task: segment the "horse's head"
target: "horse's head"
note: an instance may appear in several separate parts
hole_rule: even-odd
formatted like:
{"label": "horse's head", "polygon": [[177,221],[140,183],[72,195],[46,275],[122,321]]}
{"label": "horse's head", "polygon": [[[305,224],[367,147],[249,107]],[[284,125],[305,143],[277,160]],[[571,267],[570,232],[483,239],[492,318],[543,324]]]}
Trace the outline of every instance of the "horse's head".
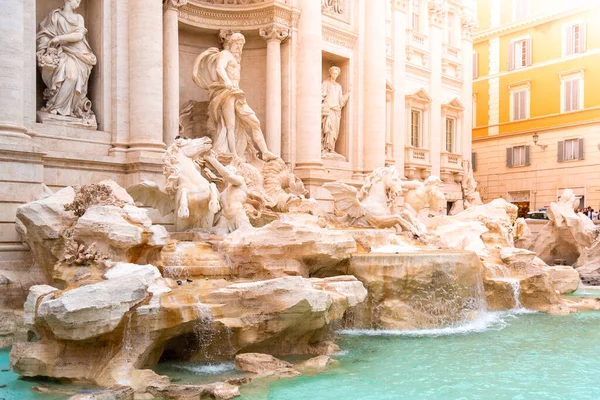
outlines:
{"label": "horse's head", "polygon": [[429,201],[428,201],[430,208],[435,211],[439,211],[441,203],[445,200],[445,194],[439,189],[443,184],[440,178],[436,176],[430,176],[424,181],[424,185],[428,192],[429,196]]}
{"label": "horse's head", "polygon": [[178,139],[179,142],[181,140],[180,149],[186,157],[193,158],[203,155],[209,152],[212,148],[212,140],[208,137],[200,137],[202,138],[188,139]]}

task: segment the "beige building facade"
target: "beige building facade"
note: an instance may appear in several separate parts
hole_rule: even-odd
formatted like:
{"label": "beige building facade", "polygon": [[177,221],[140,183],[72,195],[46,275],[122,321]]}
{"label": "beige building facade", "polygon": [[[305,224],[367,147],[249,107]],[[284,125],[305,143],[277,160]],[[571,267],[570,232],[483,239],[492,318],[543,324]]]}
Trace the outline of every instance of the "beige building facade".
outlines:
{"label": "beige building facade", "polygon": [[[28,249],[22,244],[14,222],[17,207],[42,195],[46,191],[112,179],[125,188],[144,179],[162,182],[162,156],[166,146],[178,135],[194,137],[210,134],[205,127],[208,93],[192,82],[195,57],[211,47],[221,48],[224,39],[237,31],[245,36],[240,86],[259,119],[269,150],[284,160],[326,210],[334,208],[330,193],[321,186],[333,180],[359,186],[365,175],[382,166],[393,165],[409,179],[423,179],[436,174],[443,179],[445,196],[449,202],[462,198],[463,160],[471,159],[472,37],[477,26],[471,1],[449,0],[220,0],[83,0],[76,11],[85,22],[85,35],[96,60],[89,76],[87,95],[96,121],[86,126],[39,113],[45,106],[44,85],[36,57],[36,37],[40,23],[54,10],[63,7],[64,0],[7,1],[1,14],[0,133],[1,174],[0,271],[26,271],[30,262]],[[337,80],[347,100],[341,110],[334,157],[324,157],[322,151],[323,96],[322,86],[332,66],[340,67]],[[154,219],[172,229],[172,219],[154,214]]]}

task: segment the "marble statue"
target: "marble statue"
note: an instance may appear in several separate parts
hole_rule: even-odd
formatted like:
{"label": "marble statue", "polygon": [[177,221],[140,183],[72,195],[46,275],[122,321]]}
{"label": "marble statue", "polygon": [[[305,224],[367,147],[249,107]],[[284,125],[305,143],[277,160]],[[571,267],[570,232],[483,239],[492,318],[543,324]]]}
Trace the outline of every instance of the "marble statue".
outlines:
{"label": "marble statue", "polygon": [[322,122],[321,126],[322,134],[322,158],[342,158],[344,157],[335,152],[335,145],[339,135],[342,108],[346,105],[349,98],[350,88],[346,94],[343,94],[341,85],[336,81],[341,72],[340,68],[336,66],[332,66],[329,70],[329,78],[322,83],[321,96],[322,94]]}
{"label": "marble statue", "polygon": [[420,212],[428,206],[430,211],[440,212],[440,203],[446,199],[440,188],[442,182],[440,178],[436,176],[430,176],[423,182],[416,180],[402,182],[403,189],[407,191],[404,196],[404,202],[403,206],[404,212],[403,214],[418,232],[425,233],[426,228],[422,221],[420,221],[419,216]]}
{"label": "marble statue", "polygon": [[346,184],[337,182],[330,182],[323,185],[332,194],[334,201],[335,214],[341,217],[352,226],[384,228],[394,227],[409,231],[416,235],[419,234],[405,217],[396,212],[396,203],[402,195],[402,181],[394,166],[377,168],[368,176],[360,190]]}
{"label": "marble statue", "polygon": [[198,56],[195,62],[193,70],[193,80],[200,87],[208,91],[210,100],[208,112],[209,116],[208,123],[214,128],[215,132],[213,137],[214,149],[218,154],[231,153],[233,157],[245,160],[252,157],[255,147],[247,144],[253,142],[261,154],[262,159],[268,161],[277,157],[268,150],[256,113],[248,105],[244,91],[239,87],[241,68],[241,61],[242,51],[245,39],[241,33],[234,33],[225,39],[223,51],[213,46]]}
{"label": "marble statue", "polygon": [[163,158],[163,168],[166,180],[164,191],[155,182],[143,181],[139,184],[131,186],[127,190],[136,202],[140,202],[147,206],[157,208],[163,216],[175,211],[175,226],[178,231],[185,231],[193,229],[212,229],[215,217],[220,208],[218,191],[215,184],[208,181],[202,174],[195,159],[205,157],[212,151],[212,140],[207,137],[193,139],[176,139],[172,145],[168,147]]}
{"label": "marble statue", "polygon": [[218,234],[228,234],[241,227],[246,226],[251,226],[250,220],[246,212],[245,206],[248,196],[248,189],[244,178],[233,165],[224,166],[213,156],[208,156],[204,159],[212,165],[222,178],[227,182],[227,187],[220,193],[220,203],[221,209],[216,218],[216,223],[212,231]]}
{"label": "marble statue", "polygon": [[63,7],[52,11],[40,24],[37,36],[37,60],[43,82],[46,86],[43,96],[47,103],[41,110],[40,119],[44,122],[54,120],[77,123],[96,128],[97,124],[95,116],[91,108],[91,101],[87,98],[88,90],[88,82],[91,71],[97,60],[85,36],[87,32],[82,16],[73,12],[79,7],[81,0],[65,0]]}

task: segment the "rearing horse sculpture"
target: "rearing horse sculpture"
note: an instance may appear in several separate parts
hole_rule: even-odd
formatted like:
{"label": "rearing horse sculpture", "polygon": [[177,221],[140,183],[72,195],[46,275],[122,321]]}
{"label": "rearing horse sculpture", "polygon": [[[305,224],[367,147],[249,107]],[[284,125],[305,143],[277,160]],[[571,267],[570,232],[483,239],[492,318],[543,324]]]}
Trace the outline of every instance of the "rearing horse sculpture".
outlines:
{"label": "rearing horse sculpture", "polygon": [[[425,226],[418,218],[419,211],[429,204],[432,209],[438,210],[439,196],[443,199],[443,194],[437,188],[441,181],[438,177],[430,177],[424,183],[416,181],[402,181],[394,166],[377,168],[368,176],[360,190],[345,184],[336,182],[324,184],[334,198],[336,213],[345,216],[353,226],[368,226],[379,228],[399,227],[417,236],[423,236],[426,232]],[[395,201],[403,195],[403,191],[407,191],[403,205],[400,210]]]}
{"label": "rearing horse sculpture", "polygon": [[220,210],[219,199],[219,194],[215,184],[204,178],[194,160],[210,153],[212,148],[212,140],[207,137],[193,139],[178,139],[167,149],[163,159],[163,170],[166,180],[164,192],[155,182],[143,181],[139,184],[131,186],[127,190],[136,202],[140,202],[147,206],[153,207],[159,210],[163,216],[175,211],[175,226],[178,231],[184,231],[194,229],[212,229],[215,215]]}

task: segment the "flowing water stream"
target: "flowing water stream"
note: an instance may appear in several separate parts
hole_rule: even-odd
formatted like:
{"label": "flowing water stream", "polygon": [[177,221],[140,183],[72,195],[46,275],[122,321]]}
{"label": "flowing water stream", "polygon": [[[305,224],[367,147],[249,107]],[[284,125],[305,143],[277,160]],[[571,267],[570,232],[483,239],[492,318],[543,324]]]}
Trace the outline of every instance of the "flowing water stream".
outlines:
{"label": "flowing water stream", "polygon": [[[595,400],[600,399],[600,358],[600,312],[591,312],[562,316],[551,316],[540,313],[524,313],[515,310],[508,312],[483,313],[475,320],[463,325],[438,329],[400,331],[384,330],[347,330],[339,332],[340,353],[334,356],[341,364],[319,375],[269,381],[256,381],[242,389],[242,400],[303,400],[307,399],[324,400],[420,400],[489,400],[517,399],[522,400]],[[195,363],[172,362],[158,365],[156,371],[177,379],[179,383],[206,383],[236,373],[233,362]],[[0,350],[0,399],[13,400],[62,400],[69,396],[49,395],[30,392],[30,387],[35,385],[54,386],[46,382],[36,383],[18,380],[16,374],[8,371],[8,350]],[[598,290],[591,295],[600,296]]]}

